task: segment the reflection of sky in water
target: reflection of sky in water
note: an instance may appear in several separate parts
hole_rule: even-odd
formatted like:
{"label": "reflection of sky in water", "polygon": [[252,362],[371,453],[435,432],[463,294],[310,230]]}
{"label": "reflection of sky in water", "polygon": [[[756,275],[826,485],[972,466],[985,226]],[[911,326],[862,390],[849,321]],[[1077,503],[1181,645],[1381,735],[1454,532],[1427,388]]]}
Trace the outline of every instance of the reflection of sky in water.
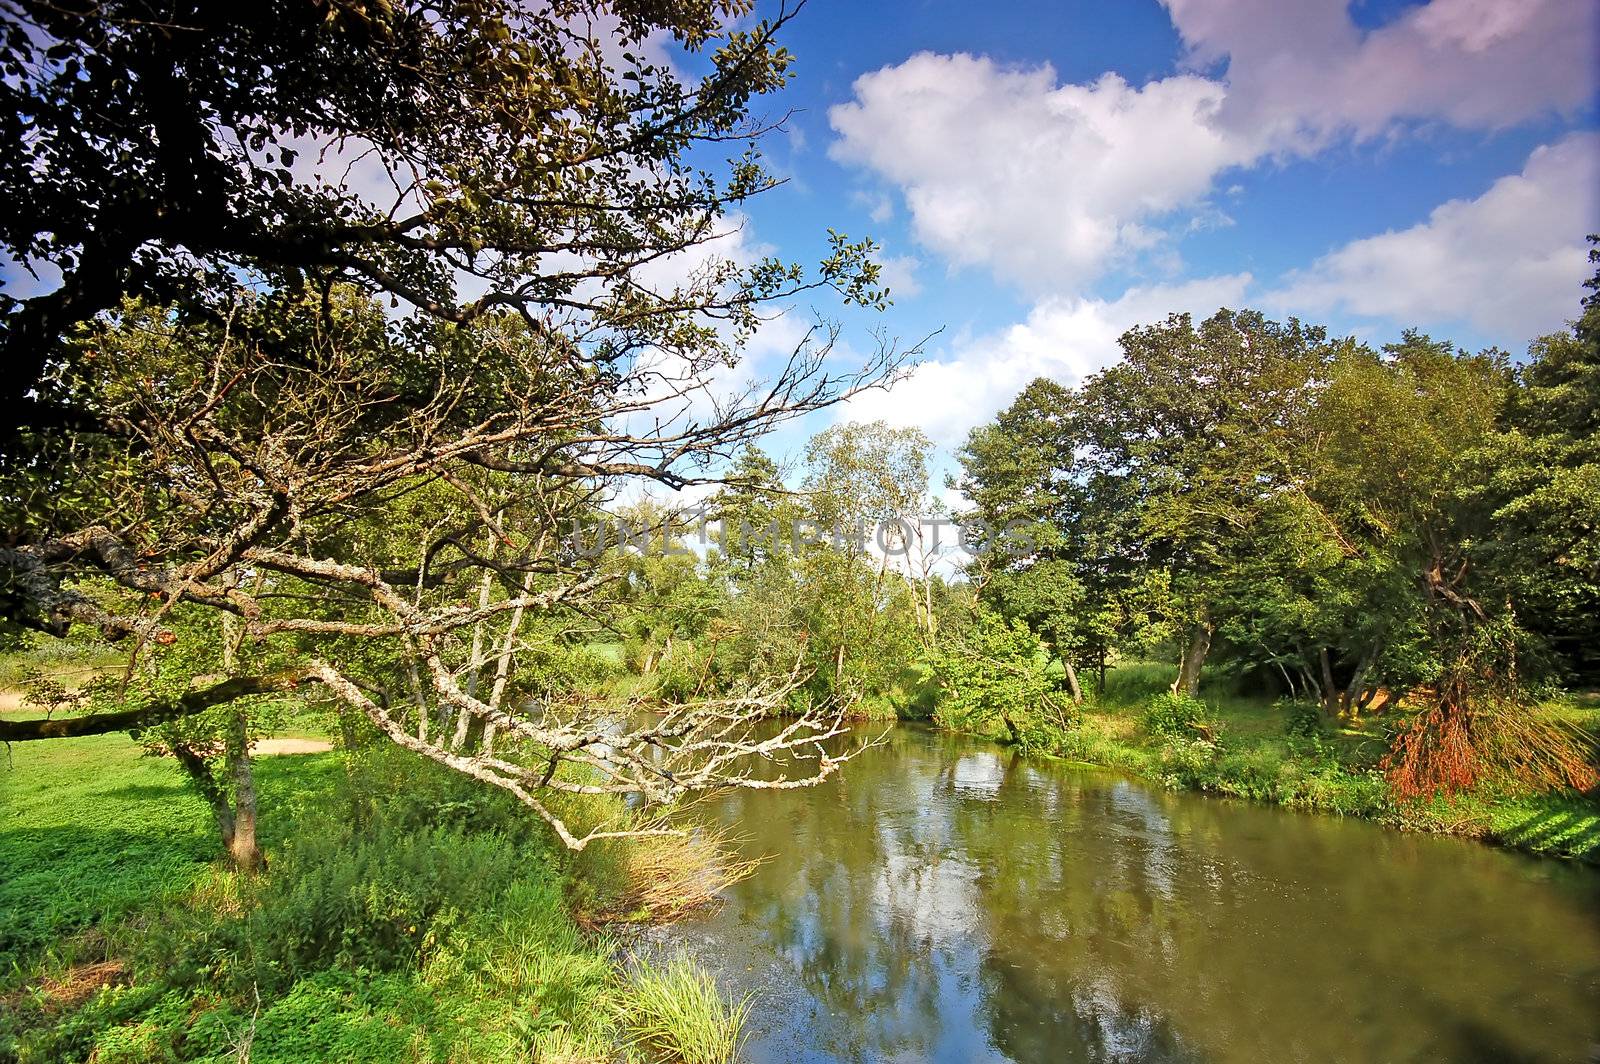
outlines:
{"label": "reflection of sky in water", "polygon": [[1003,776],[1001,759],[998,753],[991,751],[978,751],[958,757],[953,770],[953,786],[958,793],[968,796],[993,797],[998,793]]}
{"label": "reflection of sky in water", "polygon": [[1453,841],[1399,835],[1366,825],[1164,793],[1100,773],[1023,760],[993,746],[899,728],[888,743],[847,767],[842,780],[812,791],[728,795],[717,807],[769,861],[718,912],[665,933],[670,943],[691,949],[734,991],[758,990],[747,1055],[754,1061],[1146,1061],[1583,1059],[1600,1029],[1592,1004],[1600,998],[1600,877],[1586,870],[1529,865],[1519,857]]}

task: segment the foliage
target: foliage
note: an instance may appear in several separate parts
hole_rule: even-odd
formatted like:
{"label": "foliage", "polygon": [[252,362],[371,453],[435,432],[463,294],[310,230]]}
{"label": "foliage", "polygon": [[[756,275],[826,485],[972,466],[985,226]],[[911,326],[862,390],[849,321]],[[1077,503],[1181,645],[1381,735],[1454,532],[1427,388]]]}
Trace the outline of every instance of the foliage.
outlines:
{"label": "foliage", "polygon": [[[961,452],[963,490],[985,520],[1019,522],[1029,548],[1002,560],[979,558],[969,570],[987,604],[1025,623],[1059,655],[1066,670],[1157,650],[1176,657],[1175,693],[1196,695],[1207,659],[1259,689],[1316,705],[1323,719],[1345,723],[1411,702],[1429,707],[1395,730],[1395,783],[1404,793],[1467,789],[1505,771],[1529,785],[1566,786],[1593,773],[1590,753],[1540,737],[1540,765],[1566,764],[1564,772],[1514,767],[1499,736],[1550,678],[1580,671],[1595,599],[1593,480],[1600,396],[1594,299],[1569,332],[1536,341],[1529,364],[1516,371],[1498,350],[1473,354],[1411,331],[1379,351],[1295,322],[1275,323],[1254,312],[1221,311],[1199,324],[1180,314],[1123,335],[1123,360],[1073,388],[1036,380],[993,422],[974,431]],[[1293,727],[1313,735],[1309,712]]]}
{"label": "foliage", "polygon": [[1322,735],[1325,730],[1325,720],[1318,706],[1304,701],[1288,699],[1280,699],[1276,706],[1283,714],[1284,733],[1292,738],[1312,739]]}
{"label": "foliage", "polygon": [[1044,751],[1058,743],[1073,724],[1045,667],[1046,657],[1039,640],[1019,621],[1007,622],[996,613],[980,609],[975,622],[957,640],[951,639],[932,660],[940,691],[935,718],[942,726],[985,734],[999,734],[1028,751]]}
{"label": "foliage", "polygon": [[[6,125],[0,184],[25,208],[0,234],[13,258],[62,273],[58,289],[0,306],[19,423],[0,433],[0,505],[9,533],[0,550],[0,627],[60,635],[89,627],[126,650],[123,707],[80,714],[71,726],[0,720],[5,739],[163,724],[168,748],[191,768],[241,866],[254,867],[249,741],[271,725],[246,698],[313,684],[391,741],[515,796],[575,849],[587,845],[552,810],[574,764],[656,804],[732,783],[693,731],[755,721],[791,701],[792,670],[745,670],[709,714],[681,713],[662,772],[663,734],[610,732],[608,749],[646,748],[650,757],[609,757],[588,737],[608,722],[573,646],[602,626],[664,653],[675,632],[697,636],[708,611],[673,594],[709,591],[681,564],[584,549],[571,534],[630,487],[713,483],[729,458],[774,426],[825,408],[893,374],[904,356],[888,339],[855,370],[829,359],[840,329],[821,319],[760,388],[731,384],[765,304],[802,297],[869,309],[886,305],[871,244],[830,231],[814,269],[768,257],[736,263],[713,254],[728,211],[771,186],[755,147],[769,127],[751,109],[787,81],[793,58],[775,39],[792,12],[755,20],[744,3],[522,5],[514,2],[301,6],[271,2],[247,12],[122,0],[81,10],[23,2],[0,34],[0,63],[17,120]],[[153,646],[217,663],[152,676]],[[647,37],[695,59],[686,65],[643,58]],[[831,725],[821,716],[795,734],[797,752]],[[359,164],[376,182],[330,176]],[[681,400],[705,398],[709,417]]]}
{"label": "foliage", "polygon": [[[31,877],[0,889],[20,891],[4,904],[8,973],[0,978],[7,1009],[0,1021],[0,1055],[43,1060],[233,1059],[242,1052],[259,1061],[607,1059],[631,1036],[617,1019],[636,984],[616,966],[608,939],[583,931],[567,912],[574,868],[520,813],[518,804],[413,757],[375,746],[343,765],[337,756],[265,759],[258,774],[287,821],[268,837],[273,863],[254,883],[206,863],[207,846],[190,810],[159,792],[158,780],[177,789],[177,772],[169,762],[139,758],[127,739],[107,736],[63,741],[39,752],[93,766],[92,774],[61,774],[62,765],[22,760],[0,784],[16,825],[0,836],[0,866],[31,868]],[[709,1045],[741,1011],[710,991],[678,1002],[676,1029]],[[124,861],[101,862],[69,833],[92,831],[104,808],[103,792],[122,792],[128,822],[108,828]],[[109,975],[66,1005],[56,995],[80,973],[104,968]],[[42,899],[59,899],[47,938],[27,931]],[[72,906],[70,889],[78,884],[118,903]],[[600,862],[581,869],[585,877],[625,877],[627,870]],[[59,839],[43,849],[28,839]]]}
{"label": "foliage", "polygon": [[1205,702],[1180,692],[1162,692],[1151,697],[1140,720],[1147,733],[1156,736],[1189,739],[1197,737],[1208,738],[1215,728],[1210,709]]}
{"label": "foliage", "polygon": [[[467,4],[333,4],[318,9],[278,1],[238,9],[121,0],[84,9],[23,2],[0,37],[9,123],[0,162],[0,190],[17,206],[0,237],[12,259],[54,266],[65,279],[54,293],[6,305],[7,403],[23,398],[60,353],[57,337],[130,296],[213,311],[243,272],[281,291],[323,291],[342,281],[404,301],[423,315],[460,325],[505,306],[532,319],[576,307],[603,323],[631,322],[665,348],[689,352],[714,339],[714,330],[671,312],[743,272],[743,279],[718,308],[742,330],[752,327],[755,302],[802,287],[792,266],[769,258],[743,271],[721,262],[681,290],[659,291],[647,284],[582,285],[585,278],[621,279],[645,263],[708,238],[722,212],[771,186],[754,144],[767,127],[750,108],[788,82],[794,57],[775,38],[788,17],[735,24],[745,4],[616,5],[585,2],[545,10],[497,0]],[[647,37],[659,33],[696,58],[704,77],[684,79],[679,64],[645,59]],[[860,247],[838,237],[823,272],[842,281],[854,274]],[[734,157],[715,174],[688,163],[701,144],[717,144]],[[566,266],[546,261],[554,248],[566,252]],[[357,165],[372,179],[339,177]],[[875,293],[875,271],[860,290]]]}

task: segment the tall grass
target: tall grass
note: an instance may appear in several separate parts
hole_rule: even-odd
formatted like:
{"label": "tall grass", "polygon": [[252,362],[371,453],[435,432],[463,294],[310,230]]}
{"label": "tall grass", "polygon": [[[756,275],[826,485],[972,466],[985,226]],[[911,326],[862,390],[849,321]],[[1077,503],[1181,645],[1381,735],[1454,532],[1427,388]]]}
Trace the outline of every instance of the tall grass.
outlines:
{"label": "tall grass", "polygon": [[1152,696],[1169,690],[1177,671],[1174,665],[1158,662],[1132,661],[1107,669],[1104,690],[1097,693],[1097,700],[1116,705],[1142,704]]}
{"label": "tall grass", "polygon": [[710,976],[687,961],[679,958],[661,969],[640,961],[631,978],[631,991],[623,1000],[617,1014],[633,1048],[642,1052],[647,1059],[665,1064],[726,1064],[736,1058],[750,1009],[749,997],[731,1003],[721,993]]}
{"label": "tall grass", "polygon": [[[382,749],[351,757],[273,758],[261,763],[270,867],[251,882],[207,861],[217,851],[203,806],[183,791],[171,764],[138,758],[133,743],[121,736],[64,741],[0,774],[0,797],[14,823],[0,840],[0,899],[14,901],[0,915],[0,1060],[182,1061],[241,1058],[280,1062],[429,1060],[442,1062],[613,1061],[635,1043],[664,1060],[727,1060],[745,1012],[707,992],[710,980],[686,969],[624,971],[611,935],[578,925],[569,907],[580,875],[616,877],[603,888],[647,913],[680,904],[723,881],[706,872],[705,856],[722,844],[715,835],[606,846],[612,862],[580,870],[515,803],[398,751]],[[630,880],[653,881],[659,897],[631,891]]]}

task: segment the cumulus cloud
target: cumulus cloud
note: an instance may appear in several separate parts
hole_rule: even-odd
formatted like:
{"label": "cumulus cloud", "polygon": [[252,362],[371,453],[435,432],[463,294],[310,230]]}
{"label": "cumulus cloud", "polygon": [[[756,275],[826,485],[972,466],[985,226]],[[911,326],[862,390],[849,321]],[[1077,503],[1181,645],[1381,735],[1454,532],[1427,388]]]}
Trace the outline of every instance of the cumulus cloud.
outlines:
{"label": "cumulus cloud", "polygon": [[1600,45],[1600,7],[1591,0],[1436,0],[1412,7],[1384,26],[1364,32],[1349,16],[1349,0],[1163,0],[1196,66],[1225,62],[1228,93],[1217,119],[1230,131],[1280,149],[1311,150],[1340,133],[1371,137],[1404,120],[1442,120],[1464,128],[1501,128],[1544,112],[1573,110],[1592,102],[1597,88],[1596,50]]}
{"label": "cumulus cloud", "polygon": [[1186,48],[1191,71],[1134,86],[1113,73],[1084,84],[1062,84],[1052,66],[1012,67],[979,56],[921,53],[856,79],[853,99],[829,109],[835,160],[864,168],[901,191],[916,239],[956,266],[980,266],[1036,295],[1075,290],[1114,267],[1161,259],[1167,235],[1214,223],[1222,216],[1206,202],[1223,173],[1271,158],[1315,153],[1337,137],[1370,137],[1413,122],[1444,121],[1463,128],[1496,129],[1544,112],[1576,110],[1596,97],[1600,7],[1591,0],[1430,0],[1374,30],[1363,30],[1350,19],[1348,0],[1166,0]]}
{"label": "cumulus cloud", "polygon": [[868,392],[854,398],[840,412],[840,420],[867,421],[881,419],[895,425],[920,427],[940,446],[959,446],[970,429],[994,416],[1032,379],[1044,375],[1068,384],[1076,383],[1121,357],[1117,339],[1132,326],[1162,320],[1168,313],[1186,311],[1200,318],[1223,306],[1239,306],[1252,278],[1247,273],[1204,278],[1182,284],[1132,288],[1116,300],[1050,297],[1034,307],[1024,322],[956,344],[943,358],[924,362],[888,392]]}
{"label": "cumulus cloud", "polygon": [[1502,177],[1478,198],[1447,201],[1432,211],[1425,223],[1352,241],[1288,277],[1282,287],[1266,296],[1267,305],[1314,312],[1340,311],[1416,324],[1462,321],[1503,342],[1515,344],[1556,328],[1575,314],[1580,282],[1588,273],[1585,234],[1600,228],[1600,135],[1586,132],[1534,150],[1520,173]]}
{"label": "cumulus cloud", "polygon": [[922,286],[916,275],[916,270],[921,264],[919,258],[904,255],[882,258],[880,262],[882,268],[881,277],[882,283],[887,286],[893,299],[897,300],[913,298],[922,292]]}
{"label": "cumulus cloud", "polygon": [[1251,157],[1209,120],[1223,101],[1224,87],[1203,77],[1182,74],[1136,88],[1112,73],[1088,85],[1059,85],[1052,67],[1008,68],[982,57],[921,53],[898,65],[867,74],[855,81],[855,100],[830,109],[830,120],[839,137],[830,150],[835,159],[865,166],[902,189],[916,237],[955,265],[990,265],[1001,276],[1035,292],[1058,290],[1092,279],[1108,262],[1154,244],[1158,235],[1145,223],[1205,195],[1217,171]]}

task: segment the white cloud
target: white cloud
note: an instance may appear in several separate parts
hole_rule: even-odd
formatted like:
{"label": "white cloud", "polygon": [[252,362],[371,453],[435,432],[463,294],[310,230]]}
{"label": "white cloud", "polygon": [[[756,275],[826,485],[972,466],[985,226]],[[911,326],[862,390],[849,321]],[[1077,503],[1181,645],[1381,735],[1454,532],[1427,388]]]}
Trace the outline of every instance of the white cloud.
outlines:
{"label": "white cloud", "polygon": [[1584,236],[1600,227],[1600,135],[1586,132],[1534,150],[1520,173],[1500,178],[1477,199],[1449,201],[1434,209],[1424,223],[1350,242],[1287,278],[1280,288],[1265,298],[1269,306],[1316,312],[1342,311],[1410,324],[1464,322],[1505,343],[1516,344],[1556,328],[1576,313],[1580,282],[1589,274]]}
{"label": "white cloud", "polygon": [[1221,84],[1187,74],[1134,87],[1113,74],[1088,85],[1058,85],[1053,67],[1007,68],[981,57],[919,53],[902,64],[867,74],[855,81],[856,100],[830,109],[830,121],[840,136],[830,150],[836,159],[865,166],[902,188],[917,238],[955,265],[988,265],[1004,278],[1035,292],[1058,291],[1094,277],[1107,263],[1153,245],[1159,236],[1145,223],[1205,196],[1216,172],[1252,156],[1208,121],[1224,98]]}
{"label": "white cloud", "polygon": [[[1368,138],[1419,122],[1444,121],[1463,128],[1496,129],[1547,112],[1579,109],[1596,98],[1600,8],[1593,0],[1430,0],[1375,30],[1363,30],[1350,19],[1348,0],[1166,0],[1195,71],[1132,85],[1113,73],[1084,84],[1061,84],[1051,66],[1008,67],[983,57],[921,53],[856,79],[853,99],[830,109],[834,159],[862,167],[900,189],[917,240],[955,266],[979,266],[1035,295],[1073,291],[1114,267],[1169,262],[1171,236],[1220,219],[1207,199],[1224,173],[1274,157],[1312,154],[1340,137]],[[1226,60],[1225,80],[1200,73]]]}
{"label": "white cloud", "polygon": [[881,259],[881,282],[888,287],[892,300],[913,299],[922,292],[922,286],[916,275],[916,270],[921,264],[920,260],[913,256],[895,256]]}
{"label": "white cloud", "polygon": [[1131,289],[1115,300],[1048,298],[1034,307],[1025,321],[998,332],[959,342],[945,357],[920,364],[908,377],[887,392],[867,392],[853,399],[840,411],[839,420],[869,421],[881,418],[892,424],[920,426],[938,445],[959,446],[970,429],[994,416],[1032,379],[1043,375],[1072,385],[1120,358],[1119,337],[1134,325],[1159,321],[1169,313],[1186,311],[1200,318],[1223,306],[1239,306],[1251,279],[1247,273],[1198,279],[1184,284]]}
{"label": "white cloud", "polygon": [[851,198],[853,203],[867,210],[870,218],[875,224],[883,224],[892,218],[894,213],[893,200],[882,190],[867,191],[858,189],[852,193]]}
{"label": "white cloud", "polygon": [[1600,46],[1600,7],[1591,0],[1431,0],[1368,32],[1350,19],[1349,0],[1163,0],[1196,65],[1227,60],[1227,98],[1219,114],[1220,123],[1235,133],[1274,145],[1277,149],[1312,150],[1336,134],[1375,135],[1404,120],[1443,120],[1463,128],[1501,128],[1548,111],[1571,111],[1592,102],[1597,88],[1596,48]]}

